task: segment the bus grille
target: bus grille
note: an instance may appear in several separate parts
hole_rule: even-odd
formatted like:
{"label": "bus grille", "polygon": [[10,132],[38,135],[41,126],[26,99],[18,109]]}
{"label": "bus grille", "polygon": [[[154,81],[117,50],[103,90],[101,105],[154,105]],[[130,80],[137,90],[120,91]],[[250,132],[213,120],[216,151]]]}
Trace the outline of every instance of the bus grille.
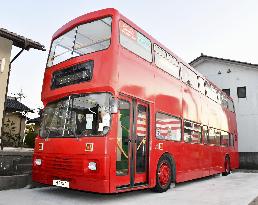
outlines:
{"label": "bus grille", "polygon": [[56,174],[64,176],[68,176],[81,175],[83,174],[83,160],[79,158],[74,158],[62,156],[63,157],[55,156],[46,156],[44,159],[42,168],[49,174]]}

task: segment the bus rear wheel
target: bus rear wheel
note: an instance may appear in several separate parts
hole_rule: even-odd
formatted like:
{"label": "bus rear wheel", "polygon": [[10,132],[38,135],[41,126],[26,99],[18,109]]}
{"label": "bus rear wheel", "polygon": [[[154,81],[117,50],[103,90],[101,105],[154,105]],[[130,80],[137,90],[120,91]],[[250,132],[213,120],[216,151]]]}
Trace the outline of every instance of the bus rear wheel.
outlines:
{"label": "bus rear wheel", "polygon": [[230,174],[231,170],[230,164],[230,160],[228,156],[225,158],[224,167],[224,173],[223,171],[222,176],[226,176]]}
{"label": "bus rear wheel", "polygon": [[170,161],[167,156],[162,156],[159,161],[158,164],[156,174],[156,185],[153,190],[156,192],[160,192],[159,193],[167,191],[170,187],[172,180],[172,166]]}

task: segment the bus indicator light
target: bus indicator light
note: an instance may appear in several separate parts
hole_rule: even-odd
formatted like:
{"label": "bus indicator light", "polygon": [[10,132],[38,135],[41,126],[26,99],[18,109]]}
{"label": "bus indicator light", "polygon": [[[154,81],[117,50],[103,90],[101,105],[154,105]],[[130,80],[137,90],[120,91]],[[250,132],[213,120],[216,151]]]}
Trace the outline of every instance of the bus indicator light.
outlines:
{"label": "bus indicator light", "polygon": [[43,151],[44,145],[43,143],[39,143],[39,151]]}
{"label": "bus indicator light", "polygon": [[86,147],[85,151],[92,152],[94,148],[94,144],[92,143],[86,143]]}

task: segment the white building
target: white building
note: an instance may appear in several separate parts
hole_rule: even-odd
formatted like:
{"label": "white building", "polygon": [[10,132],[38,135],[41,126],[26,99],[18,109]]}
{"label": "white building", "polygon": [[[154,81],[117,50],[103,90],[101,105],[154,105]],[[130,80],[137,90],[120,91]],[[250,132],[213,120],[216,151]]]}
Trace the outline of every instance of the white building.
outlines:
{"label": "white building", "polygon": [[237,120],[238,130],[238,140],[240,156],[240,167],[247,168],[258,168],[258,65],[249,63],[226,59],[208,56],[202,54],[189,64],[196,69],[205,76],[211,81],[233,98],[235,106]]}
{"label": "white building", "polygon": [[[6,106],[9,80],[11,68],[12,63],[13,63],[24,50],[28,50],[32,48],[38,50],[45,51],[45,47],[39,43],[32,40],[19,35],[2,28],[0,28],[0,145],[2,150],[3,148],[2,138],[3,132],[3,128],[2,124],[4,123],[5,111]],[[11,60],[11,51],[13,46],[20,48],[21,49]]]}

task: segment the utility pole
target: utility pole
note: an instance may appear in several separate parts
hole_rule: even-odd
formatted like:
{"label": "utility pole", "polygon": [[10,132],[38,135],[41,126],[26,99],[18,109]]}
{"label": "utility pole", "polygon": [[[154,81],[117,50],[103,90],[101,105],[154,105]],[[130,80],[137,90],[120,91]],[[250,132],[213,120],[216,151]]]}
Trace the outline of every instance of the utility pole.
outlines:
{"label": "utility pole", "polygon": [[23,89],[21,89],[20,92],[12,94],[14,95],[14,98],[15,96],[20,103],[23,98],[27,98],[26,97],[23,92]]}

